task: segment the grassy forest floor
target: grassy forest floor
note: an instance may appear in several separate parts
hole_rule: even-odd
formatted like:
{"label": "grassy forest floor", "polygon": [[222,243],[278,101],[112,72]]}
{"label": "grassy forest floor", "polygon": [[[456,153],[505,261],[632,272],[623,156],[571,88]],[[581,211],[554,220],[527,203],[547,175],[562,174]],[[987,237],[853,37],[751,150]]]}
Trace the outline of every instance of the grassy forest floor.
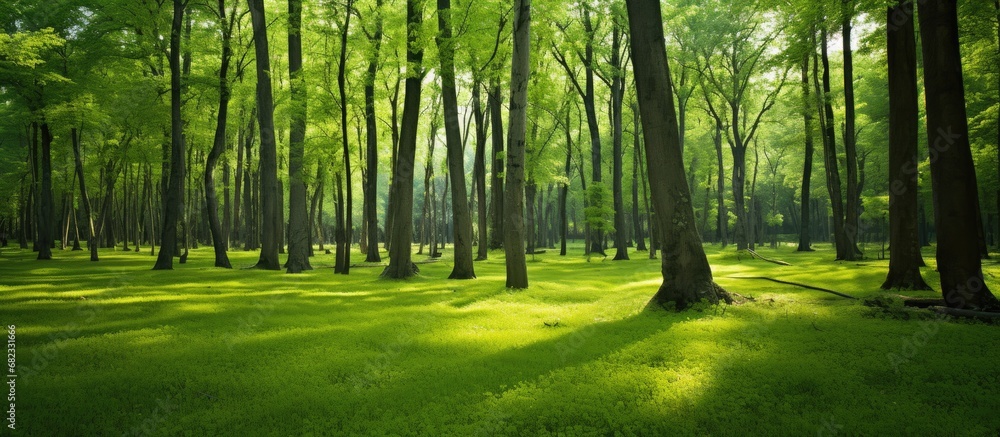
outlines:
{"label": "grassy forest floor", "polygon": [[[829,288],[863,298],[879,296],[888,261],[836,262],[828,245],[813,253],[795,253],[793,246],[758,252],[794,264],[788,267],[737,256],[733,248],[707,247],[719,285],[757,300],[735,307],[704,306],[688,312],[641,311],[660,283],[659,263],[638,252],[627,263],[548,253],[529,258],[530,290],[505,291],[502,251],[477,264],[478,281],[449,281],[450,260],[421,265],[421,277],[403,282],[379,280],[380,267],[356,267],[349,276],[332,274],[333,254],[313,257],[314,271],[298,275],[267,271],[213,269],[211,247],[193,251],[188,263],[169,271],[150,271],[154,259],[147,254],[102,251],[100,263],[89,263],[87,252],[56,252],[54,261],[37,262],[30,251],[0,249],[0,324],[17,326],[17,434],[22,435],[480,435],[854,435],[911,434],[988,435],[1000,434],[1000,326],[928,318],[905,320],[835,295],[760,280],[734,279],[738,276],[762,276]],[[987,282],[1000,292],[1000,263],[985,261]],[[256,253],[231,251],[234,267],[253,265]],[[937,285],[932,252],[925,252],[927,282]]]}

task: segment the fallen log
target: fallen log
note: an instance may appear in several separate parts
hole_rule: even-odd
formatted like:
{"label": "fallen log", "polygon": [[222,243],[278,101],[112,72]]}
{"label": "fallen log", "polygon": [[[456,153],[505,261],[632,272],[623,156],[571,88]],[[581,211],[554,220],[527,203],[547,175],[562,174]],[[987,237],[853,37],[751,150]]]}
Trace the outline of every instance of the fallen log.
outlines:
{"label": "fallen log", "polygon": [[768,277],[755,276],[751,277],[743,276],[727,276],[724,278],[737,279],[748,279],[765,280],[783,284],[824,292],[850,299],[857,300],[858,298],[836,291],[819,287],[798,283],[780,280]]}
{"label": "fallen log", "polygon": [[781,260],[771,259],[762,256],[757,253],[751,249],[746,249],[748,253],[749,253],[754,257],[764,261],[780,265],[791,266],[791,264]]}

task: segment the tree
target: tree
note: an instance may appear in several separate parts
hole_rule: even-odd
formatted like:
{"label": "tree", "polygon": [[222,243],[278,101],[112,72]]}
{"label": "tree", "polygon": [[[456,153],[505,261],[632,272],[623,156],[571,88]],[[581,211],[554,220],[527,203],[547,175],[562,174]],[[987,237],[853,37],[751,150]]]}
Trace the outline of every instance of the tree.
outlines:
{"label": "tree", "polygon": [[457,95],[455,82],[454,43],[452,32],[452,10],[450,0],[437,0],[439,33],[436,40],[439,51],[441,87],[444,115],[448,169],[451,188],[451,200],[454,223],[454,267],[448,279],[472,279],[476,277],[474,270],[472,252],[472,223],[465,180],[464,155],[459,121]]}
{"label": "tree", "polygon": [[811,193],[810,189],[813,165],[814,143],[813,115],[814,111],[810,93],[811,86],[809,76],[810,55],[806,51],[803,55],[801,68],[802,110],[804,122],[804,160],[801,184],[799,241],[797,251],[803,252],[814,251],[811,247],[810,220],[810,197]]}
{"label": "tree", "polygon": [[305,80],[302,70],[302,0],[288,0],[288,48],[289,83],[291,91],[290,115],[289,164],[289,197],[288,258],[285,266],[288,273],[299,273],[312,268],[309,262],[309,220],[307,212],[307,192],[304,161],[307,111],[307,96]]}
{"label": "tree", "polygon": [[422,24],[423,0],[407,0],[407,74],[405,82],[405,92],[398,149],[392,187],[391,203],[392,229],[390,237],[390,262],[380,275],[384,278],[404,279],[415,275],[420,270],[412,262],[412,237],[413,181],[418,122],[420,107],[421,82],[424,75],[422,66],[423,49],[419,40],[419,30]]}
{"label": "tree", "polygon": [[917,172],[918,118],[917,65],[913,18],[902,11],[913,7],[909,0],[898,0],[896,6],[888,8],[887,33],[887,48],[889,83],[889,225],[890,249],[889,272],[881,288],[892,289],[926,290],[930,288],[922,278],[919,267],[923,265],[918,236],[918,176]]}
{"label": "tree", "polygon": [[524,289],[528,287],[528,280],[525,255],[524,202],[524,174],[525,140],[527,124],[527,100],[528,84],[531,73],[530,50],[531,0],[516,0],[514,6],[515,14],[513,24],[514,33],[511,78],[511,96],[509,113],[504,202],[505,223],[504,228],[504,249],[506,257],[506,288]]}
{"label": "tree", "polygon": [[679,136],[661,18],[659,0],[627,0],[637,98],[642,121],[644,145],[648,166],[651,170],[648,174],[657,225],[663,243],[661,271],[664,281],[648,306],[665,306],[672,303],[680,310],[702,300],[716,303],[721,300],[730,301],[729,295],[715,283],[696,228],[690,191],[687,185],[679,142]]}
{"label": "tree", "polygon": [[[349,274],[350,268],[350,247],[353,240],[353,184],[348,135],[346,81],[348,33],[350,26],[350,18],[353,13],[353,0],[348,0],[344,14],[344,20],[340,37],[340,48],[338,77],[337,81],[340,100],[341,135],[344,167],[343,173],[346,177],[347,184],[341,184],[341,173],[337,174],[338,206],[338,224],[335,273]],[[347,197],[341,201],[341,196]]]}
{"label": "tree", "polygon": [[[858,160],[856,133],[856,114],[855,105],[853,52],[851,40],[852,36],[852,20],[854,13],[854,0],[841,0],[843,59],[843,67],[845,106],[845,122],[843,135],[846,165],[846,174],[845,227],[846,236],[852,247],[856,247],[859,232],[860,204],[860,196]],[[850,259],[861,259],[859,251]]]}
{"label": "tree", "polygon": [[236,11],[235,4],[227,19],[225,0],[218,0],[217,11],[222,38],[222,48],[221,63],[219,71],[219,107],[215,135],[212,148],[207,158],[204,179],[204,184],[210,230],[212,235],[216,267],[232,268],[227,253],[228,240],[220,224],[218,214],[218,202],[214,179],[214,171],[218,161],[226,149],[226,131],[230,98],[229,69],[232,56],[231,40],[236,20]]}
{"label": "tree", "polygon": [[956,0],[941,0],[933,2],[918,2],[920,35],[924,66],[924,76],[928,139],[931,149],[930,165],[934,195],[935,225],[938,237],[937,256],[942,292],[948,307],[975,310],[1000,310],[1000,304],[984,282],[979,249],[981,226],[977,205],[978,193],[976,175],[970,146],[959,38]]}
{"label": "tree", "polygon": [[187,0],[173,0],[173,15],[170,38],[170,52],[169,57],[171,90],[171,137],[170,172],[167,190],[165,194],[163,223],[161,233],[161,248],[153,270],[171,270],[177,244],[177,222],[184,213],[184,186],[186,173],[185,156],[185,139],[183,135],[183,121],[181,117],[181,85],[180,40],[184,14],[187,4]]}
{"label": "tree", "polygon": [[366,256],[366,262],[381,262],[378,244],[377,194],[378,186],[378,138],[375,108],[375,86],[376,74],[378,70],[383,31],[382,12],[382,0],[377,0],[374,12],[375,18],[374,31],[368,35],[372,46],[364,88],[367,156],[367,182],[364,193],[364,205],[368,234],[368,246]]}
{"label": "tree", "polygon": [[277,166],[277,155],[274,131],[274,108],[271,78],[271,69],[263,0],[248,0],[252,23],[257,71],[257,83],[256,87],[258,124],[260,135],[260,170],[261,250],[256,268],[270,270],[280,270],[280,263],[278,256],[278,243],[281,231],[281,225],[279,217]]}

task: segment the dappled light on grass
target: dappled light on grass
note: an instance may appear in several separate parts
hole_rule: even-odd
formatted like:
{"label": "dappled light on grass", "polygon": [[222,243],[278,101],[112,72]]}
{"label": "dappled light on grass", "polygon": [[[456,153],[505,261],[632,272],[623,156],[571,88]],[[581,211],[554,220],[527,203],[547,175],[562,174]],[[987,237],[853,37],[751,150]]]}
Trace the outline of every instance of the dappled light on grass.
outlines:
{"label": "dappled light on grass", "polygon": [[[421,266],[421,275],[406,281],[379,280],[379,269],[354,269],[347,278],[322,267],[296,276],[273,272],[210,269],[211,250],[197,250],[172,272],[151,272],[148,254],[103,253],[100,264],[89,263],[84,253],[59,252],[61,267],[42,281],[21,272],[31,252],[5,252],[0,262],[0,315],[18,325],[19,365],[32,374],[18,384],[26,395],[19,407],[29,434],[105,434],[135,427],[156,413],[166,417],[155,425],[159,434],[250,434],[279,429],[288,434],[532,435],[556,433],[605,434],[611,429],[626,434],[812,434],[829,425],[847,434],[946,433],[957,428],[984,435],[1000,428],[995,370],[981,363],[1000,362],[1000,338],[989,325],[947,322],[930,325],[871,316],[871,310],[847,299],[788,285],[726,277],[765,276],[834,289],[861,297],[879,296],[887,262],[833,263],[830,248],[802,255],[787,248],[759,252],[794,265],[778,266],[708,246],[709,256],[721,286],[757,300],[736,306],[702,304],[687,312],[641,311],[661,283],[659,260],[606,261],[543,253],[528,265],[532,287],[515,291],[504,289],[502,252],[476,265],[479,280],[446,281],[451,258]],[[924,413],[942,405],[966,405],[961,421],[957,411],[936,418]],[[251,264],[256,253],[232,252],[234,265]],[[933,333],[917,348],[904,342],[925,329]],[[324,266],[333,256],[319,255],[312,265]],[[1000,265],[986,264],[987,276],[1000,273]],[[886,356],[894,353],[906,358],[894,364]],[[958,378],[953,371],[956,366],[971,369]]]}

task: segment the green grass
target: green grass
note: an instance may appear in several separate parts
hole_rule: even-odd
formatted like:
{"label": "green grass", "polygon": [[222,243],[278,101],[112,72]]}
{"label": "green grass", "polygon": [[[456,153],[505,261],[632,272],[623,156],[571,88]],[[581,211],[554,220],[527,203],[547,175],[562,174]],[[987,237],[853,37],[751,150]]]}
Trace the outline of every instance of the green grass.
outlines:
{"label": "green grass", "polygon": [[[804,255],[789,247],[759,252],[794,264],[788,267],[737,257],[733,249],[708,248],[718,284],[757,300],[737,307],[704,306],[683,313],[641,311],[659,285],[659,262],[636,252],[628,263],[548,253],[529,258],[530,290],[504,290],[504,267],[500,251],[476,265],[479,280],[449,281],[450,260],[421,265],[421,277],[406,281],[380,281],[380,268],[354,268],[349,276],[332,274],[332,254],[313,258],[314,271],[299,275],[251,270],[213,270],[211,248],[193,251],[189,263],[168,271],[150,271],[154,259],[147,253],[102,252],[100,263],[90,263],[85,252],[55,252],[55,261],[37,262],[30,251],[0,251],[0,324],[17,324],[17,435],[25,435],[587,435],[836,435],[930,434],[995,435],[1000,432],[1000,327],[967,322],[895,319],[834,295],[764,281],[732,279],[728,276],[767,276],[830,288],[860,297],[877,296],[888,262],[834,263],[829,247]],[[257,254],[237,251],[230,254],[236,267],[253,265]],[[1000,266],[987,262],[987,280],[993,283]],[[936,285],[937,275],[928,267],[924,278]]]}

